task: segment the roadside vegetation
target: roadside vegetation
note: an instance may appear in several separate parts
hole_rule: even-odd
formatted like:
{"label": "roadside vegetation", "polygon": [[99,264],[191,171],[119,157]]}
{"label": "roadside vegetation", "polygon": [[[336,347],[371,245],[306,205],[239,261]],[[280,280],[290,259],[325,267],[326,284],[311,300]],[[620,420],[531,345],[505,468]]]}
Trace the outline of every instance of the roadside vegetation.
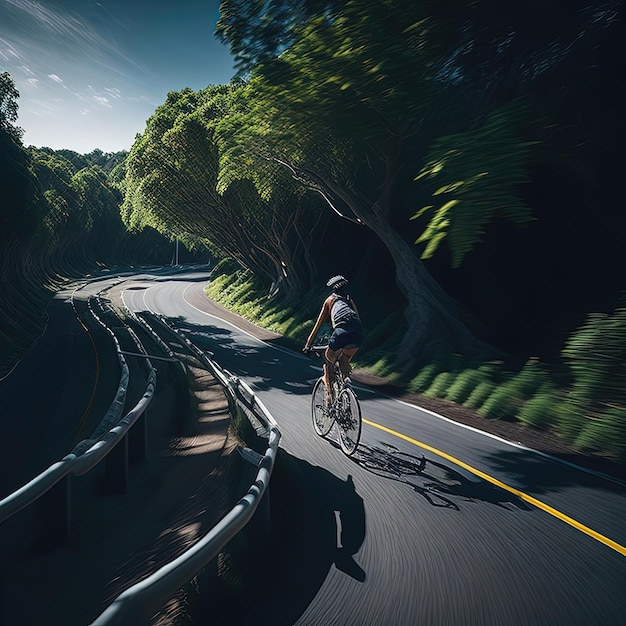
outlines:
{"label": "roadside vegetation", "polygon": [[16,123],[18,96],[8,73],[0,80],[0,184],[6,203],[2,218],[0,338],[8,361],[17,357],[40,328],[44,304],[67,277],[118,264],[168,262],[172,240],[180,242],[189,256],[218,261],[209,295],[247,318],[278,331],[299,348],[317,311],[327,276],[340,273],[349,278],[367,329],[367,343],[359,354],[360,365],[408,390],[464,405],[489,419],[516,420],[557,433],[572,446],[625,460],[626,402],[624,396],[626,218],[618,186],[623,164],[625,94],[616,86],[624,24],[622,3],[609,0],[592,9],[581,0],[543,3],[541,21],[526,7],[506,6],[495,0],[455,0],[444,3],[396,0],[326,0],[321,2],[223,0],[216,34],[234,54],[239,71],[230,84],[169,92],[127,153],[86,155],[23,146]]}
{"label": "roadside vegetation", "polygon": [[[380,320],[373,328],[367,328],[366,341],[354,364],[412,392],[449,401],[474,410],[484,418],[518,421],[529,427],[552,432],[574,449],[587,453],[599,453],[626,464],[626,307],[621,307],[612,315],[592,315],[573,334],[564,349],[558,365],[548,365],[532,356],[517,370],[508,369],[503,361],[472,362],[460,355],[440,353],[424,366],[402,371],[395,370],[393,357],[404,333],[402,318],[390,311],[372,310],[370,299],[359,300],[355,292],[364,319]],[[315,288],[298,305],[290,306],[278,299],[268,299],[266,290],[249,272],[237,268],[226,261],[213,270],[212,279],[205,289],[208,297],[259,325],[284,335],[285,346],[300,350],[310,331],[325,291]]]}
{"label": "roadside vegetation", "polygon": [[120,216],[122,193],[116,183],[122,171],[127,152],[108,154],[96,150],[85,156],[69,150],[57,150],[22,146],[21,131],[16,125],[19,95],[9,74],[5,72],[0,76],[0,377],[12,368],[19,357],[41,333],[46,324],[45,310],[52,296],[71,279],[78,279],[88,274],[123,265],[162,261],[170,256],[170,239],[151,229],[138,234],[131,234],[126,228]]}

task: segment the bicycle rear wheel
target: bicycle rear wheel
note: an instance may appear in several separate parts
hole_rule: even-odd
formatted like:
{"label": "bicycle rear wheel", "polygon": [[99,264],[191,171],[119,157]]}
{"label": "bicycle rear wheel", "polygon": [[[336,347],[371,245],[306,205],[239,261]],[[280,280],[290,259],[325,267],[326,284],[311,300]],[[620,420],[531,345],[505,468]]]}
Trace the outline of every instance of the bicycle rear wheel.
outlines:
{"label": "bicycle rear wheel", "polygon": [[341,392],[339,399],[339,414],[337,418],[339,429],[339,441],[342,451],[349,456],[354,453],[359,443],[362,423],[360,406],[357,397],[351,389],[347,388]]}
{"label": "bicycle rear wheel", "polygon": [[322,437],[326,436],[331,429],[334,421],[330,408],[326,402],[326,388],[323,379],[319,379],[314,385],[312,393],[311,410],[313,426],[317,434]]}

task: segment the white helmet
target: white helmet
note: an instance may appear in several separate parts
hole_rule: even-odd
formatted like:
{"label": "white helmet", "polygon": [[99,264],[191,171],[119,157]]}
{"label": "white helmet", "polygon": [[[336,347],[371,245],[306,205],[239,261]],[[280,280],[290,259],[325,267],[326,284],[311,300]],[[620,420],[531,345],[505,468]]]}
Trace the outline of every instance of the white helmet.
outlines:
{"label": "white helmet", "polygon": [[346,278],[340,275],[336,275],[329,279],[326,285],[334,290],[332,291],[337,291],[346,286],[348,282]]}

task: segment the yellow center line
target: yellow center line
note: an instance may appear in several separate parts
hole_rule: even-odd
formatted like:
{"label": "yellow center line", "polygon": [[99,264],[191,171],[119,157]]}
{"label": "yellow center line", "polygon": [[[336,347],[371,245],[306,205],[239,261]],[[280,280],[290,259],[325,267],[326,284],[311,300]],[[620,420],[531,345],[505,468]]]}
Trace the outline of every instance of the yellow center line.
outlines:
{"label": "yellow center line", "polygon": [[364,418],[362,422],[435,454],[461,467],[471,473],[490,483],[515,495],[524,501],[542,510],[566,523],[596,540],[626,557],[626,547],[621,545],[533,497],[519,490],[509,486],[495,478],[440,450],[401,433]]}

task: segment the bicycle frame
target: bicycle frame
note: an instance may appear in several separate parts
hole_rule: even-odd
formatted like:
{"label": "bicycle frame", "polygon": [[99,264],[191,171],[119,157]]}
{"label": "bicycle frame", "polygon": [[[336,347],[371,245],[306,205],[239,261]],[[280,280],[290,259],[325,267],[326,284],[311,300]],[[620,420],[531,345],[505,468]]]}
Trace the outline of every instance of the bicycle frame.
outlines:
{"label": "bicycle frame", "polygon": [[[344,377],[337,361],[335,362],[333,376],[331,380],[331,399],[329,403],[324,377],[320,377],[313,386],[311,410],[314,429],[319,436],[324,437],[330,432],[335,423],[338,427],[339,443],[342,450],[348,456],[353,454],[359,443],[362,422],[360,404],[348,378]],[[311,352],[319,357],[323,356],[326,346],[313,346]]]}

